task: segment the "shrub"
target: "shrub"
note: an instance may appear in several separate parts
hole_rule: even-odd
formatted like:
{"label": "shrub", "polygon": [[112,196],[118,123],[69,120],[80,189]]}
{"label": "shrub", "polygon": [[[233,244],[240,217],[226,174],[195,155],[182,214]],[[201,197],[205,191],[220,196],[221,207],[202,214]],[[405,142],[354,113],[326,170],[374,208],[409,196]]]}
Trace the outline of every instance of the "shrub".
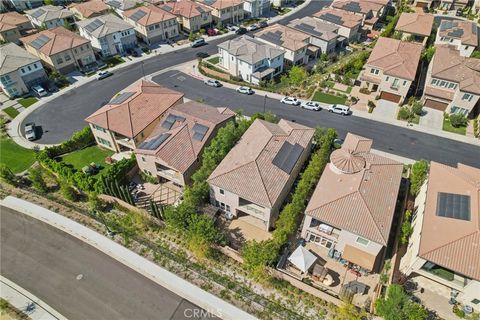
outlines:
{"label": "shrub", "polygon": [[4,164],[0,164],[0,180],[12,185],[16,185],[16,177],[15,175],[8,166]]}
{"label": "shrub", "polygon": [[368,107],[371,108],[375,108],[376,106],[374,102],[370,100],[368,102]]}
{"label": "shrub", "polygon": [[416,101],[411,104],[411,112],[414,114],[419,116],[422,115],[423,109],[423,105],[418,101]]}
{"label": "shrub", "polygon": [[63,197],[68,200],[71,201],[77,201],[77,196],[78,196],[76,192],[66,181],[62,181],[60,185],[60,191]]}
{"label": "shrub", "polygon": [[43,177],[41,170],[36,168],[31,168],[27,171],[29,172],[29,177],[33,188],[42,193],[47,193],[48,189]]}
{"label": "shrub", "polygon": [[449,115],[449,120],[451,125],[456,128],[463,127],[467,126],[468,122],[468,119],[464,115],[456,113]]}
{"label": "shrub", "polygon": [[363,87],[359,89],[359,91],[360,93],[369,95],[371,93],[369,89],[367,87]]}
{"label": "shrub", "polygon": [[106,205],[105,201],[104,201],[97,196],[99,195],[95,192],[90,192],[88,195],[88,202],[90,210],[95,211],[101,212],[105,210]]}
{"label": "shrub", "polygon": [[409,107],[401,107],[398,112],[398,119],[403,120],[409,120],[411,117],[411,111],[407,108]]}
{"label": "shrub", "polygon": [[427,177],[428,171],[429,166],[427,161],[425,160],[419,160],[412,165],[410,177],[410,191],[411,195],[416,196],[424,182]]}
{"label": "shrub", "polygon": [[412,212],[410,211],[412,210],[406,210],[404,220],[401,227],[401,233],[400,242],[402,245],[407,244],[410,236],[413,230],[410,220]]}

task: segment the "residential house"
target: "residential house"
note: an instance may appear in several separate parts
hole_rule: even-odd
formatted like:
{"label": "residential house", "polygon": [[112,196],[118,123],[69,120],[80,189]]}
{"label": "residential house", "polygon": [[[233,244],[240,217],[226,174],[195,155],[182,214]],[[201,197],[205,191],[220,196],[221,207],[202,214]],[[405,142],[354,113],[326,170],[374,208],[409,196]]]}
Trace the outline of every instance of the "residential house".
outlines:
{"label": "residential house", "polygon": [[35,9],[27,10],[25,13],[35,27],[50,29],[58,27],[71,26],[75,23],[75,18],[74,13],[60,6],[46,5]]}
{"label": "residential house", "polygon": [[250,37],[251,36],[242,36],[224,42],[218,45],[220,59],[219,66],[226,70],[232,75],[250,83],[257,85],[264,80],[270,80],[283,72],[283,68],[285,51]]}
{"label": "residential house", "polygon": [[17,97],[29,92],[31,87],[42,83],[47,80],[47,76],[40,61],[40,59],[24,50],[14,43],[10,43],[0,46],[0,87],[5,94],[10,97]]}
{"label": "residential house", "polygon": [[402,33],[402,40],[413,40],[421,43],[425,46],[428,39],[432,31],[434,20],[434,16],[430,14],[414,12],[411,13],[403,12],[400,17],[396,25],[395,30]]}
{"label": "residential house", "polygon": [[123,12],[134,8],[138,5],[137,4],[136,0],[105,0],[105,4],[115,11],[115,12],[121,16],[123,15]]}
{"label": "residential house", "polygon": [[30,21],[27,17],[16,12],[8,12],[0,14],[0,41],[7,42],[19,43],[19,38],[28,30],[32,28]]}
{"label": "residential house", "polygon": [[293,6],[298,1],[296,0],[270,0],[271,5],[278,8],[289,6]]}
{"label": "residential house", "polygon": [[303,32],[298,31],[289,27],[278,24],[274,24],[263,29],[255,34],[255,38],[261,41],[271,45],[277,48],[285,51],[284,57],[286,65],[290,66],[297,65],[303,65],[308,63],[307,49],[310,44],[310,36]]}
{"label": "residential house", "polygon": [[297,176],[310,153],[314,129],[282,119],[278,124],[271,123],[257,119],[247,130],[240,140],[232,149],[212,173],[208,179],[211,203],[225,212],[229,216],[240,219],[268,232],[274,225],[282,205],[289,193]]}
{"label": "residential house", "polygon": [[436,1],[434,0],[414,0],[413,2],[413,6],[419,8],[423,8],[428,9],[433,8],[433,6]]}
{"label": "residential house", "polygon": [[450,297],[462,304],[472,306],[476,311],[480,306],[480,223],[480,169],[459,163],[455,168],[435,162],[431,162],[427,180],[422,187],[415,201],[415,208],[412,220],[412,226],[413,230],[409,239],[408,248],[400,263],[400,270],[404,275],[412,277],[427,290],[433,290],[445,298],[445,305]]}
{"label": "residential house", "polygon": [[146,6],[143,6],[128,10],[123,13],[123,19],[133,26],[134,26],[137,36],[149,45],[157,42],[170,40],[179,36],[179,28],[176,16],[162,9],[153,5]]}
{"label": "residential house", "polygon": [[331,8],[326,8],[312,15],[316,18],[327,23],[332,24],[339,27],[338,34],[346,38],[348,42],[354,42],[359,40],[360,34],[360,28],[362,24],[362,17],[358,16],[353,13],[343,10]]}
{"label": "residential house", "polygon": [[244,15],[245,13],[245,18],[258,18],[262,16],[266,15],[270,12],[270,8],[271,4],[269,0],[245,0],[243,5]]}
{"label": "residential house", "polygon": [[184,103],[183,93],[168,89],[150,81],[142,80],[138,80],[112,98],[109,103],[102,107],[85,119],[90,126],[97,143],[101,146],[116,152],[129,151],[133,151],[150,136],[161,120],[163,115],[173,106]]}
{"label": "residential house", "polygon": [[79,3],[75,3],[69,6],[68,9],[73,12],[78,19],[82,20],[91,18],[109,13],[110,7],[101,0],[93,0]]}
{"label": "residential house", "polygon": [[338,9],[347,11],[359,16],[362,18],[362,26],[368,29],[372,29],[378,21],[384,14],[386,6],[384,3],[375,1],[363,0],[339,0],[333,2],[332,7]]}
{"label": "residential house", "polygon": [[227,108],[217,108],[193,101],[182,104],[177,104],[164,113],[160,121],[146,140],[138,145],[135,151],[136,158],[140,171],[148,175],[156,178],[161,182],[170,182],[182,187],[190,183],[190,177],[197,170],[201,163],[200,159],[204,149],[210,142],[220,128],[235,117],[235,113]]}
{"label": "residential house", "polygon": [[21,12],[25,11],[29,9],[32,9],[43,6],[43,0],[6,0],[4,3],[9,7],[10,7],[16,11]]}
{"label": "residential house", "polygon": [[438,10],[450,10],[465,9],[465,7],[472,1],[466,0],[440,0],[438,6]]}
{"label": "residential house", "polygon": [[471,55],[478,45],[478,27],[476,23],[472,21],[456,20],[442,20],[438,29],[436,38],[435,45],[446,44],[454,47],[459,50],[461,56],[470,57]]}
{"label": "residential house", "polygon": [[160,6],[160,8],[176,16],[179,24],[182,29],[187,32],[196,32],[203,28],[211,26],[212,22],[212,9],[199,3],[189,0],[182,0],[174,2],[169,2],[165,4]]}
{"label": "residential house", "polygon": [[216,25],[220,22],[224,25],[228,23],[239,24],[244,18],[245,14],[243,8],[244,4],[243,0],[199,0],[198,2],[212,9],[211,15],[212,14],[213,21]]}
{"label": "residential house", "polygon": [[436,46],[436,51],[428,69],[426,79],[423,99],[425,107],[434,109],[450,113],[460,113],[470,117],[474,117],[480,113],[479,101],[480,93],[480,59],[464,57],[459,55],[459,51],[447,46]]}
{"label": "residential house", "polygon": [[392,228],[397,206],[400,187],[402,178],[403,164],[371,152],[372,140],[348,133],[343,145],[331,154],[330,161],[325,168],[306,209],[301,235],[306,240],[324,248],[326,254],[336,258],[340,258],[369,271],[378,272],[384,261],[387,246],[392,245],[392,241],[395,237]]}
{"label": "residential house", "polygon": [[402,103],[407,97],[411,84],[415,79],[423,47],[421,43],[407,42],[390,38],[380,37],[372,51],[361,73],[360,78],[362,85],[373,91],[378,91],[381,99],[388,100],[397,103]]}
{"label": "residential house", "polygon": [[328,23],[312,17],[304,17],[291,21],[288,25],[288,27],[295,29],[304,33],[310,35],[309,41],[310,45],[307,49],[307,52],[311,57],[316,58],[321,54],[330,54],[335,52],[337,47],[346,44],[346,38],[338,34],[339,27],[333,24]]}
{"label": "residential house", "polygon": [[89,68],[97,62],[89,40],[81,36],[62,27],[45,30],[38,33],[20,39],[27,51],[40,58],[49,69],[57,71],[64,74],[71,72],[77,69],[82,70]]}
{"label": "residential house", "polygon": [[77,22],[80,35],[91,41],[92,47],[98,50],[102,56],[106,57],[114,55],[123,55],[127,50],[137,46],[137,39],[134,28],[129,24],[114,14],[105,15]]}
{"label": "residential house", "polygon": [[474,3],[472,7],[472,13],[477,14],[480,12],[480,0],[474,0]]}

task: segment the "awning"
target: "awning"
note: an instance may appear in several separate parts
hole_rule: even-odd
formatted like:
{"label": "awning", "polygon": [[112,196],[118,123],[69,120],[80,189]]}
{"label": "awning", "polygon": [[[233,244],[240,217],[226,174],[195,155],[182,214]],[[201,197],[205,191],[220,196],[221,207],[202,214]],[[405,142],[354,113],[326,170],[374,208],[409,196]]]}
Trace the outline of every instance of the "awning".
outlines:
{"label": "awning", "polygon": [[318,258],[308,250],[304,248],[304,247],[300,245],[290,256],[288,259],[289,263],[290,262],[296,267],[303,272],[306,273],[315,262]]}
{"label": "awning", "polygon": [[369,25],[373,25],[378,22],[379,18],[377,17],[372,17],[372,18],[365,20],[365,22],[364,23]]}
{"label": "awning", "polygon": [[366,269],[371,271],[374,268],[376,260],[376,256],[370,254],[362,250],[347,244],[344,249],[342,254],[342,258],[348,261]]}
{"label": "awning", "polygon": [[309,51],[313,53],[315,53],[319,51],[321,49],[318,47],[313,45],[309,45],[307,48],[307,51]]}
{"label": "awning", "polygon": [[252,75],[254,78],[261,79],[266,76],[269,75],[275,71],[275,69],[273,68],[267,68],[265,69],[261,69],[253,73]]}

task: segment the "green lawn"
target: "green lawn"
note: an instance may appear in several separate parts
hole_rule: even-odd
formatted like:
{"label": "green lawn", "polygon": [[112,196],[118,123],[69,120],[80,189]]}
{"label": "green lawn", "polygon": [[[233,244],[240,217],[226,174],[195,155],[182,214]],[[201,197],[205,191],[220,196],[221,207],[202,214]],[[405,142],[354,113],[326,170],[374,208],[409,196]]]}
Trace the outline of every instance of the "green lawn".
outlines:
{"label": "green lawn", "polygon": [[466,135],[466,127],[460,127],[456,128],[451,125],[449,119],[445,118],[444,117],[443,124],[443,130],[446,131],[458,134],[465,135]]}
{"label": "green lawn", "polygon": [[38,99],[34,97],[26,97],[28,98],[23,98],[18,100],[18,103],[22,105],[22,106],[26,108],[30,106],[38,101]]}
{"label": "green lawn", "polygon": [[63,161],[68,164],[71,164],[75,169],[80,170],[84,167],[89,165],[90,163],[94,162],[99,165],[104,166],[106,165],[104,161],[106,157],[111,156],[114,152],[109,150],[100,148],[97,146],[92,146],[84,149],[73,152],[66,155],[62,157]]}
{"label": "green lawn", "polygon": [[109,66],[107,67],[112,67],[116,65],[124,63],[125,61],[122,57],[118,56],[116,56],[109,58],[104,60],[104,62]]}
{"label": "green lawn", "polygon": [[313,99],[311,100],[316,101],[331,104],[345,104],[346,102],[346,98],[338,96],[336,96],[317,91],[314,95]]}
{"label": "green lawn", "polygon": [[35,161],[34,156],[34,150],[26,149],[18,145],[12,140],[8,138],[0,138],[0,163],[7,165],[14,173],[18,173],[23,171],[29,168]]}
{"label": "green lawn", "polygon": [[211,58],[207,60],[209,62],[215,65],[219,63],[220,57],[218,56]]}
{"label": "green lawn", "polygon": [[11,107],[9,107],[3,110],[6,114],[10,116],[12,119],[16,117],[19,113],[12,105]]}

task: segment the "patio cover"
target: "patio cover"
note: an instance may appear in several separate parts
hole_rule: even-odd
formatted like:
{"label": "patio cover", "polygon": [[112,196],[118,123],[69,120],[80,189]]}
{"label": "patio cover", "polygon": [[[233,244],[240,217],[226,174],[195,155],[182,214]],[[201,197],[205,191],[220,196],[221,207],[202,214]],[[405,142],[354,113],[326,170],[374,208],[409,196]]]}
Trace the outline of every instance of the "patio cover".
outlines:
{"label": "patio cover", "polygon": [[275,71],[275,69],[274,68],[270,68],[266,67],[267,68],[262,68],[257,71],[256,72],[252,74],[252,76],[258,79],[261,79],[268,75],[269,75]]}
{"label": "patio cover", "polygon": [[297,248],[290,256],[288,259],[293,265],[303,272],[306,273],[309,269],[315,262],[318,258],[308,250],[303,247],[301,245],[297,247]]}
{"label": "patio cover", "polygon": [[362,250],[347,244],[344,249],[342,256],[342,258],[359,266],[369,270],[373,270],[376,260],[376,256],[370,254]]}

